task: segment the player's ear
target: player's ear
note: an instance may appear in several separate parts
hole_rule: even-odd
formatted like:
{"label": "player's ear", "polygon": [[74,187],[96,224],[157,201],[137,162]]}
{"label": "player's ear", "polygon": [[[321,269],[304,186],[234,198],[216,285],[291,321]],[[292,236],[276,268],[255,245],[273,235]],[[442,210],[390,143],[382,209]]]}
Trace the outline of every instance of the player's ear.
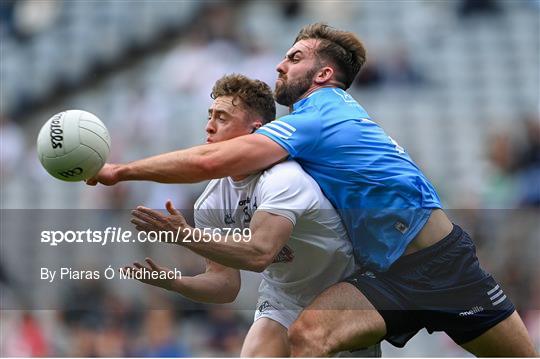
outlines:
{"label": "player's ear", "polygon": [[252,133],[253,133],[262,126],[262,121],[258,120],[257,120],[253,122],[253,126],[251,134]]}
{"label": "player's ear", "polygon": [[317,73],[314,80],[316,84],[321,85],[326,83],[332,78],[334,74],[334,70],[330,67],[328,66],[324,66],[326,67],[321,68]]}

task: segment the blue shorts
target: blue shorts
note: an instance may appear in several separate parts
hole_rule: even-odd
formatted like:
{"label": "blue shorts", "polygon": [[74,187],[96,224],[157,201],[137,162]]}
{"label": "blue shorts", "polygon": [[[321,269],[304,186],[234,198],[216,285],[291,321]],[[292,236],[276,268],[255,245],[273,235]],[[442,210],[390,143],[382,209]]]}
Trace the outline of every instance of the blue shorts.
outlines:
{"label": "blue shorts", "polygon": [[399,259],[385,272],[358,271],[346,280],[360,290],[384,318],[387,330],[385,340],[398,347],[402,347],[420,330],[425,328],[431,333],[435,331],[444,331],[458,344],[463,344],[477,337],[511,315],[515,309],[513,304],[493,277],[482,269],[476,256],[476,249],[468,234],[455,224],[452,232],[445,238],[433,245]]}

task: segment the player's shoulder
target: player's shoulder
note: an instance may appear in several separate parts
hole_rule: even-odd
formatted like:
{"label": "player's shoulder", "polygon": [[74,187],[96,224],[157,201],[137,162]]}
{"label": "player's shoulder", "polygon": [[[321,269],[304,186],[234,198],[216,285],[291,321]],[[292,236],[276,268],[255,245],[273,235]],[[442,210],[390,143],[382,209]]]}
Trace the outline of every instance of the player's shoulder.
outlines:
{"label": "player's shoulder", "polygon": [[263,176],[269,177],[276,176],[288,175],[293,174],[304,174],[305,172],[301,166],[294,160],[290,159],[279,163],[267,169],[263,172]]}
{"label": "player's shoulder", "polygon": [[369,116],[365,109],[346,91],[342,89],[334,87],[323,88],[315,92],[312,100],[313,106],[317,107],[321,113],[326,114],[326,117],[330,116],[330,118],[339,117],[352,118],[356,119],[369,118]]}
{"label": "player's shoulder", "polygon": [[290,159],[277,164],[263,172],[260,181],[263,184],[274,184],[280,186],[288,185],[287,187],[299,186],[302,187],[312,185],[311,177],[307,174],[298,162]]}
{"label": "player's shoulder", "polygon": [[215,204],[210,203],[215,199],[218,194],[215,192],[218,192],[220,187],[222,184],[223,179],[214,179],[209,182],[205,189],[196,201],[194,205],[194,210],[198,210],[206,208],[211,208]]}
{"label": "player's shoulder", "polygon": [[306,211],[314,210],[319,208],[322,201],[323,195],[315,181],[308,175],[296,161],[290,160],[278,164],[267,170],[260,176],[254,191],[254,195],[258,200],[259,208],[276,208],[289,210],[296,209],[298,215],[306,214]]}

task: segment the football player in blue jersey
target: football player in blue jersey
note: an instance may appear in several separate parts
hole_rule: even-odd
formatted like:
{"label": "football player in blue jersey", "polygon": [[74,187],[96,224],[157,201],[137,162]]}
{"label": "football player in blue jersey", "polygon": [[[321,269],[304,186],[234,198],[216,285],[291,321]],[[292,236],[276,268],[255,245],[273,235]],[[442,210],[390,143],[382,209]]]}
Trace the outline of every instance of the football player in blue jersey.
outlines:
{"label": "football player in blue jersey", "polygon": [[289,334],[293,356],[324,356],[368,346],[384,340],[401,347],[421,329],[446,332],[456,343],[477,356],[536,356],[535,351],[524,324],[500,284],[480,267],[473,243],[466,232],[450,221],[443,210],[435,189],[403,149],[378,126],[361,106],[346,92],[365,61],[367,52],[355,34],[317,23],[303,28],[277,68],[279,74],[275,91],[276,101],[290,108],[290,114],[261,127],[255,133],[226,141],[163,154],[127,164],[107,164],[96,177],[87,181],[91,186],[100,183],[109,185],[128,180],[147,180],[165,183],[185,183],[257,172],[289,157],[295,159],[315,180],[340,214],[349,234],[360,270],[345,281],[329,288],[315,299],[290,328]]}

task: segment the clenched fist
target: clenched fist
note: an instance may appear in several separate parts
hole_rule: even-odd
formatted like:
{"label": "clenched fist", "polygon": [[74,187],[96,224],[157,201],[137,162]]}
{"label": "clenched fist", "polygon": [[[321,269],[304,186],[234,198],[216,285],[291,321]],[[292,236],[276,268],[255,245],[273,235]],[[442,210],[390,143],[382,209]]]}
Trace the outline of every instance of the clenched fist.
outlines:
{"label": "clenched fist", "polygon": [[94,186],[99,183],[104,184],[102,185],[110,186],[114,185],[120,181],[118,171],[121,165],[116,164],[112,164],[106,163],[97,174],[93,177],[86,180],[86,185]]}

